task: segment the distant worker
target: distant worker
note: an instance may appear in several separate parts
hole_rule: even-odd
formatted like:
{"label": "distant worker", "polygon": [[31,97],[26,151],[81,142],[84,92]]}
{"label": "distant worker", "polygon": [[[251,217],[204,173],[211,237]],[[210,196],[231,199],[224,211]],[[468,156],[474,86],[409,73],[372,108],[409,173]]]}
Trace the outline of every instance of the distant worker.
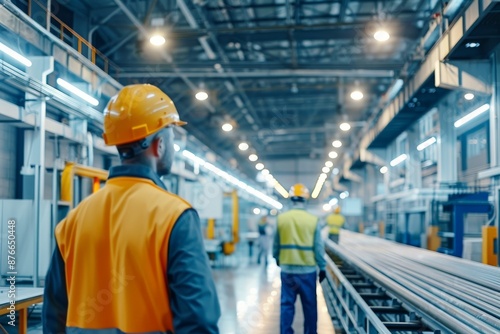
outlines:
{"label": "distant worker", "polygon": [[306,201],[309,197],[309,191],[303,184],[296,184],[289,190],[292,203],[292,209],[278,216],[277,221],[277,229],[273,249],[273,255],[281,269],[281,307],[280,334],[287,334],[293,333],[292,325],[295,312],[295,302],[298,294],[300,296],[304,315],[304,334],[317,334],[317,299],[316,294],[317,266],[319,270],[319,281],[322,282],[326,276],[325,270],[326,264],[324,247],[321,237],[321,226],[317,217],[305,211]]}
{"label": "distant worker", "polygon": [[268,258],[270,251],[270,246],[272,238],[272,232],[273,234],[272,228],[268,220],[268,217],[264,215],[260,218],[258,226],[259,238],[258,240],[259,250],[257,261],[258,264],[260,264],[263,257],[265,266],[269,265],[268,264]]}
{"label": "distant worker", "polygon": [[326,217],[326,221],[329,228],[329,239],[338,244],[339,242],[339,237],[340,231],[343,226],[345,223],[345,217],[341,214],[341,210],[340,206],[337,206],[334,210],[334,212]]}
{"label": "distant worker", "polygon": [[170,174],[174,155],[173,141],[174,137],[173,126],[181,126],[187,123],[181,121],[172,100],[157,87],[150,85],[131,85],[125,87],[110,100],[104,112],[104,142],[117,147],[122,164],[111,168],[106,186],[81,202],[56,228],[55,235],[57,243],[46,278],[42,316],[43,333],[219,333],[217,323],[220,316],[220,308],[207,256],[204,247],[198,214],[186,201],[167,191],[159,176]]}

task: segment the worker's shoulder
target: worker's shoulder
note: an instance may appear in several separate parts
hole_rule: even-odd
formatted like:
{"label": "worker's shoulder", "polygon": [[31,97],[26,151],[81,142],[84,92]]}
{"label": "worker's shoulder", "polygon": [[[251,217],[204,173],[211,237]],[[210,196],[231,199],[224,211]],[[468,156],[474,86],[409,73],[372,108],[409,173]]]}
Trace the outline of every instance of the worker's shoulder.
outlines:
{"label": "worker's shoulder", "polygon": [[302,210],[292,209],[290,210],[285,212],[278,215],[278,218],[281,218],[286,217],[299,215],[306,216],[313,218],[318,218],[317,216],[305,210]]}
{"label": "worker's shoulder", "polygon": [[154,185],[147,191],[150,191],[152,195],[154,195],[157,200],[160,201],[168,200],[170,202],[168,203],[176,202],[176,204],[182,204],[191,207],[191,204],[186,200],[181,197],[162,188],[156,185]]}

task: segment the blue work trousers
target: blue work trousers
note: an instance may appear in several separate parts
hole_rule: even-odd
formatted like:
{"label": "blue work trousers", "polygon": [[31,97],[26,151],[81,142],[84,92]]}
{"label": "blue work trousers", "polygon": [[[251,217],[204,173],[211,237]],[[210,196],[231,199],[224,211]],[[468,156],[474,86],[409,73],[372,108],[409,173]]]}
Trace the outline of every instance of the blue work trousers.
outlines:
{"label": "blue work trousers", "polygon": [[295,302],[298,294],[300,295],[304,316],[304,334],[317,334],[317,308],[316,285],[317,276],[316,272],[304,274],[293,274],[281,272],[281,306],[280,329],[280,334],[293,334],[292,324],[293,322],[295,311]]}

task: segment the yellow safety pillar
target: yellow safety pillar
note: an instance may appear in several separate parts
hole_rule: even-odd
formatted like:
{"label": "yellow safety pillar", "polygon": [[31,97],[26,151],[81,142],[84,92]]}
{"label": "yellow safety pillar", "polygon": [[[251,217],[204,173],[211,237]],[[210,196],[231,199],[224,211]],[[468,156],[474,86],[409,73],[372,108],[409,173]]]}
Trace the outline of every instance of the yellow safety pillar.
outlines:
{"label": "yellow safety pillar", "polygon": [[495,243],[497,235],[497,227],[493,226],[483,226],[482,231],[482,240],[483,238],[482,247],[482,263],[490,265],[497,266],[498,262],[498,254],[495,254]]}
{"label": "yellow safety pillar", "polygon": [[438,236],[439,228],[438,226],[430,226],[428,227],[427,240],[427,247],[429,250],[436,251],[440,247],[441,243],[441,238]]}
{"label": "yellow safety pillar", "polygon": [[215,219],[211,218],[212,219],[208,219],[207,228],[207,239],[214,239],[215,237]]}

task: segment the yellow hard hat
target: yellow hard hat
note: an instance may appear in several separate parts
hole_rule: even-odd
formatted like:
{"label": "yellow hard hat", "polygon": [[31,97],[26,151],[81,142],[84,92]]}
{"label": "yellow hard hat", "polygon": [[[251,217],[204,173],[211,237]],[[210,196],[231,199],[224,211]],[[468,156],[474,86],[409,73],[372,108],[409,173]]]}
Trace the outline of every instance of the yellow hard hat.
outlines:
{"label": "yellow hard hat", "polygon": [[309,190],[302,184],[296,184],[290,188],[289,194],[292,199],[295,197],[299,197],[301,198],[308,199],[309,197]]}
{"label": "yellow hard hat", "polygon": [[339,214],[341,212],[341,208],[342,207],[338,206],[334,209],[334,213]]}
{"label": "yellow hard hat", "polygon": [[148,136],[169,125],[175,125],[180,126],[188,124],[180,120],[175,106],[171,98],[155,86],[147,84],[127,85],[119,91],[119,93],[110,100],[104,111],[104,130],[103,137],[106,144],[110,146],[117,146],[138,141]]}

